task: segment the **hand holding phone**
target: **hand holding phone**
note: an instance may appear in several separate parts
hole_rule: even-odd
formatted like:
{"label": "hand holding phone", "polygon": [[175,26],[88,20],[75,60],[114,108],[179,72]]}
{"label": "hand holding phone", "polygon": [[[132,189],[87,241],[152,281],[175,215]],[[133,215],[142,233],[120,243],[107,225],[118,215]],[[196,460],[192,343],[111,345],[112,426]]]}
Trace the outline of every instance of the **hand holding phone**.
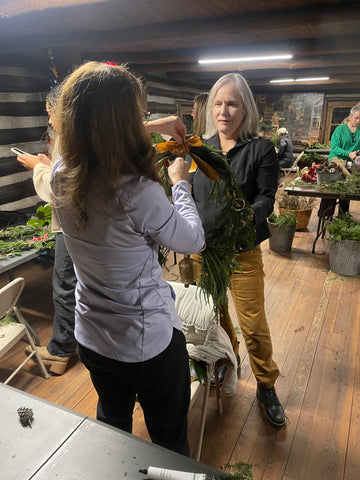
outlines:
{"label": "hand holding phone", "polygon": [[[37,157],[39,156],[35,155],[25,152],[20,149],[16,147],[12,147],[11,150],[14,153],[18,156],[17,160],[20,163],[26,168],[29,169],[33,169],[41,160]],[[24,157],[23,158],[19,158],[19,154],[20,155]]]}
{"label": "hand holding phone", "polygon": [[29,155],[28,153],[23,151],[20,149],[16,147],[12,147],[11,150],[11,151],[17,155],[23,154],[24,155]]}

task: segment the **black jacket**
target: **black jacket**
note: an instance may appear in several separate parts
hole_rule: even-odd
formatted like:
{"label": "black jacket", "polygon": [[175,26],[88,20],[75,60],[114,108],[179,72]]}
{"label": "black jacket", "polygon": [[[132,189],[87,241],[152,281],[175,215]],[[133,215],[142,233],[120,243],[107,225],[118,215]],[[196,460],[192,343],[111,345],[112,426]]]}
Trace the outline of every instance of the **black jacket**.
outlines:
{"label": "black jacket", "polygon": [[281,168],[290,168],[293,164],[293,148],[291,140],[286,136],[285,136],[280,140],[278,152],[278,157],[280,164]]}
{"label": "black jacket", "polygon": [[[267,218],[273,210],[278,183],[279,173],[279,164],[275,150],[271,141],[263,138],[258,138],[248,141],[238,141],[234,147],[228,152],[227,157],[229,164],[235,175],[237,182],[254,211],[254,219],[256,226],[256,240],[255,245],[270,237],[270,233],[267,223]],[[212,183],[198,168],[192,180],[193,195],[205,232],[205,238],[209,235],[216,217],[221,211],[221,207],[209,201]],[[216,135],[206,142],[220,150],[219,137]]]}

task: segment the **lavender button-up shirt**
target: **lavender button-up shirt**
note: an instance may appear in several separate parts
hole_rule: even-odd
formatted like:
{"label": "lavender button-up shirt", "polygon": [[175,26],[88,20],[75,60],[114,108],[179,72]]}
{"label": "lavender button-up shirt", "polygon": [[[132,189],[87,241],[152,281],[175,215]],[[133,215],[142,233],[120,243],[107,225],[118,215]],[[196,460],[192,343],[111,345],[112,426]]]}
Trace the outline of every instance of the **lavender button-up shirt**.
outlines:
{"label": "lavender button-up shirt", "polygon": [[127,205],[125,213],[119,209],[118,200],[113,201],[106,214],[95,195],[89,195],[88,209],[89,219],[87,227],[81,232],[76,231],[72,217],[61,208],[57,208],[67,247],[74,263],[77,278],[75,324],[75,337],[80,344],[104,356],[126,362],[140,362],[153,358],[164,350],[170,343],[174,327],[181,330],[181,318],[176,314],[172,288],[162,278],[162,270],[158,262],[158,248],[160,244],[179,253],[189,254],[199,252],[204,244],[204,231],[186,180],[179,182],[173,188],[173,206],[168,200],[162,187],[157,183],[142,177],[127,191],[118,190],[120,200]]}

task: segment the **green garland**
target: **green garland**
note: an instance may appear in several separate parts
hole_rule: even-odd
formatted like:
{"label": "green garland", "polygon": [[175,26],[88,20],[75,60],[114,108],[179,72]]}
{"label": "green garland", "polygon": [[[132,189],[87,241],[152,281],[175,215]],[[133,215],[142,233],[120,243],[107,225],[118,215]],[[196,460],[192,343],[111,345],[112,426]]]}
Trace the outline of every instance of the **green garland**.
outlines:
{"label": "green garland", "polygon": [[297,186],[301,188],[303,186],[307,188],[312,188],[315,190],[327,190],[344,195],[349,194],[356,194],[360,195],[360,175],[352,175],[345,178],[332,183],[325,183],[321,184],[305,182],[301,180],[296,180],[287,186]]}
{"label": "green garland", "polygon": [[6,229],[0,230],[0,255],[7,256],[21,255],[22,251],[32,249],[38,251],[53,250],[55,247],[56,233],[51,232],[49,224],[51,223],[51,205],[46,204],[43,206],[39,206],[36,211],[37,218],[32,218],[24,225],[18,225],[7,227]]}
{"label": "green garland", "polygon": [[[202,271],[200,280],[198,284],[202,289],[206,297],[212,296],[216,318],[219,318],[220,308],[228,303],[227,291],[231,286],[231,277],[237,269],[241,271],[241,265],[235,260],[235,256],[244,248],[252,248],[255,240],[255,226],[253,220],[253,211],[249,203],[246,199],[241,189],[237,184],[233,173],[226,158],[216,149],[208,145],[203,145],[199,147],[191,147],[189,152],[195,161],[199,160],[214,169],[218,175],[221,182],[212,181],[213,187],[210,194],[209,201],[222,206],[221,211],[214,220],[211,232],[206,241],[206,248],[202,252]],[[158,161],[165,190],[170,199],[171,189],[171,183],[166,171],[165,165],[170,153],[161,156]],[[160,247],[160,261],[163,266],[165,261],[161,257],[164,252]]]}
{"label": "green garland", "polygon": [[[6,229],[0,231],[0,255],[7,256],[21,255],[24,250],[34,249],[38,251],[53,250],[55,246],[56,233],[51,232],[48,227],[33,227],[29,230],[28,225],[21,225],[14,227],[9,227]],[[31,231],[30,235],[27,234]],[[8,239],[14,239],[12,241]]]}

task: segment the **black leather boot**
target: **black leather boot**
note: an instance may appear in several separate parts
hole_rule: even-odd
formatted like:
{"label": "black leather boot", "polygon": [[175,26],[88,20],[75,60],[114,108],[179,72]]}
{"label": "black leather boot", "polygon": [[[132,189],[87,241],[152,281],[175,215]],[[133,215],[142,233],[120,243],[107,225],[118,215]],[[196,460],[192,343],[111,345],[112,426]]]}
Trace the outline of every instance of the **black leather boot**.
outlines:
{"label": "black leather boot", "polygon": [[276,393],[275,387],[267,388],[258,384],[257,389],[257,397],[258,401],[262,404],[264,411],[266,417],[271,424],[276,427],[281,427],[285,425],[286,421],[285,413]]}

